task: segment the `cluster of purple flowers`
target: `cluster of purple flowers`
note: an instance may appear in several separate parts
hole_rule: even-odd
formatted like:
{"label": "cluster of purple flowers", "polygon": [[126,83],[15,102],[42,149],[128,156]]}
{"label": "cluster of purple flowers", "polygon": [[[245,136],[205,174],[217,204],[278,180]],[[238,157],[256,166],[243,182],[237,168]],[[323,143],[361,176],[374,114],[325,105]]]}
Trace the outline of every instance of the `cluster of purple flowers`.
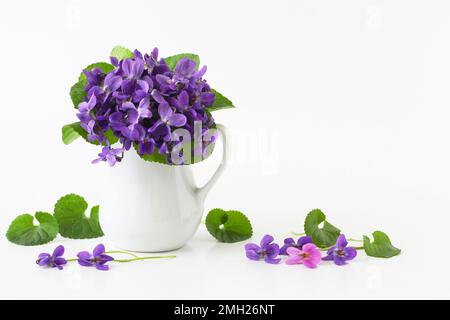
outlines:
{"label": "cluster of purple flowers", "polygon": [[[107,161],[111,166],[123,158],[123,152],[130,149],[134,143],[140,155],[151,154],[156,150],[162,155],[167,156],[167,163],[172,163],[170,154],[175,151],[181,159],[188,158],[177,145],[183,143],[181,138],[174,132],[179,128],[187,130],[192,138],[195,134],[196,126],[200,125],[200,142],[194,140],[194,144],[200,143],[200,148],[194,148],[194,154],[189,154],[189,159],[193,156],[204,156],[209,145],[216,140],[216,132],[208,132],[214,127],[215,123],[211,115],[206,109],[214,103],[215,95],[206,81],[202,78],[206,71],[206,65],[197,70],[195,62],[187,58],[181,58],[172,71],[163,59],[158,59],[158,49],[156,48],[149,54],[142,55],[139,51],[135,49],[133,58],[127,58],[120,60],[111,56],[111,63],[115,69],[105,74],[101,69],[83,70],[88,82],[85,88],[87,95],[86,100],[78,105],[78,117],[89,141],[102,143],[105,147],[94,162]],[[105,135],[108,130],[112,131],[122,144],[121,148],[113,148]]]}
{"label": "cluster of purple flowers", "polygon": [[345,265],[348,261],[352,260],[357,256],[357,252],[355,248],[349,247],[345,235],[341,234],[337,240],[336,245],[327,250],[327,255],[322,258],[320,250],[315,245],[310,237],[306,236],[301,237],[296,241],[292,238],[288,238],[284,240],[284,245],[280,248],[279,244],[273,243],[274,239],[271,235],[265,235],[259,244],[250,243],[245,245],[246,257],[252,260],[258,260],[262,259],[266,262],[272,264],[276,264],[280,263],[281,259],[278,255],[287,255],[286,264],[292,265],[295,264],[302,264],[308,268],[316,268],[320,261],[334,261],[335,264],[340,266]]}

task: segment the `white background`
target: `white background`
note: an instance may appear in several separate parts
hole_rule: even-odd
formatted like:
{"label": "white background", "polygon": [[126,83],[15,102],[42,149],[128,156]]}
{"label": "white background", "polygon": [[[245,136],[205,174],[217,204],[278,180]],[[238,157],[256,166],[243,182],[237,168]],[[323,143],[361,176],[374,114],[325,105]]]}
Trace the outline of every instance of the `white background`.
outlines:
{"label": "white background", "polygon": [[[0,201],[0,298],[190,298],[194,299],[255,298],[450,298],[448,266],[450,171],[450,90],[450,3],[446,1],[388,1],[366,0],[344,1],[136,1],[2,1],[0,5],[1,64],[0,83],[1,132]],[[43,247],[21,247],[8,243],[4,236],[9,224],[16,215],[39,210],[51,211],[56,200],[64,194],[73,192],[83,195],[92,205],[101,196],[104,170],[90,164],[98,149],[79,140],[68,147],[61,142],[61,126],[76,120],[68,92],[82,68],[90,63],[107,59],[111,48],[118,44],[148,52],[157,45],[162,56],[195,51],[209,68],[205,78],[233,101],[238,109],[216,112],[216,120],[230,128],[232,162],[207,199],[206,210],[216,207],[242,210],[253,222],[256,242],[266,233],[271,233],[280,241],[292,231],[301,231],[304,217],[310,209],[320,207],[333,223],[355,238],[379,229],[389,234],[395,245],[403,249],[402,255],[388,260],[369,258],[363,254],[345,268],[324,263],[315,271],[300,266],[272,265],[245,260],[242,244],[218,244],[201,226],[190,244],[176,252],[178,259],[116,265],[107,273],[71,265],[63,271],[37,269],[33,261],[39,252],[52,250],[57,243],[66,244],[68,256],[101,242],[113,249],[107,238],[93,241],[69,241],[62,239]],[[203,181],[215,167],[220,156],[217,152],[199,171],[199,181]]]}

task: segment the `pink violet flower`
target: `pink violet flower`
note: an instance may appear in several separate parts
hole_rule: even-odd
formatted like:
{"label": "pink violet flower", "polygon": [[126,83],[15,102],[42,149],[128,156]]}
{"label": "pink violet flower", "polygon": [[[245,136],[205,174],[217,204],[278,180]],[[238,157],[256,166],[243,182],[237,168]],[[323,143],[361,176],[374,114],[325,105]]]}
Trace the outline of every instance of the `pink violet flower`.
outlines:
{"label": "pink violet flower", "polygon": [[292,265],[295,264],[302,264],[308,268],[316,268],[319,263],[320,263],[321,259],[321,254],[318,248],[312,243],[306,244],[300,249],[294,247],[290,247],[286,250],[289,257],[286,261],[286,264]]}

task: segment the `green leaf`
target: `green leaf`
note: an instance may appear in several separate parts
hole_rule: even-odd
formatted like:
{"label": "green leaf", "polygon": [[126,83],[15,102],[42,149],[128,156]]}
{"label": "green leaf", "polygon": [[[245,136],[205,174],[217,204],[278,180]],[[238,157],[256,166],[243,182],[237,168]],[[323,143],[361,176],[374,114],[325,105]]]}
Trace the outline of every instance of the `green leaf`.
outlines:
{"label": "green leaf", "polygon": [[115,46],[112,50],[110,56],[115,57],[120,60],[127,58],[133,58],[134,56],[133,52],[130,50],[122,46]]}
{"label": "green leaf", "polygon": [[63,126],[62,131],[62,137],[63,143],[67,145],[71,143],[77,139],[81,136],[78,132],[78,128],[79,128],[83,129],[79,126],[80,123],[79,122],[75,123],[74,123]]}
{"label": "green leaf", "polygon": [[42,212],[36,212],[35,217],[39,224],[40,225],[34,225],[34,219],[32,215],[28,214],[24,214],[17,217],[10,225],[6,235],[7,239],[11,242],[20,245],[28,246],[41,245],[49,242],[55,239],[59,231],[58,223],[54,217],[48,213]]}
{"label": "green leaf", "polygon": [[76,83],[71,87],[70,92],[71,99],[75,108],[78,108],[78,106],[81,102],[85,101],[87,94],[85,90],[86,83],[82,81],[80,81]]}
{"label": "green leaf", "polygon": [[208,214],[206,218],[206,227],[209,233],[220,242],[232,243],[250,239],[253,233],[252,226],[248,218],[242,213],[238,211],[227,211],[220,209],[213,209]]}
{"label": "green leaf", "polygon": [[[304,224],[304,228],[306,235],[310,236],[315,244],[319,247],[324,248],[335,245],[336,241],[340,234],[340,230],[328,222],[324,213],[319,209],[313,209],[307,216]],[[319,225],[323,222],[323,227],[319,229]]]}
{"label": "green leaf", "polygon": [[[154,162],[167,165],[171,165],[167,162],[167,157],[158,153],[158,149],[156,147],[152,154],[149,154],[139,155],[138,150],[138,146],[135,142],[133,145],[135,150],[142,159],[149,162]],[[190,146],[189,148],[185,147],[184,151],[190,150],[192,154],[190,159],[193,163],[185,163],[187,164],[191,164],[198,163],[205,160],[211,155],[214,150],[215,146],[215,143],[208,145],[206,152],[202,157],[194,157],[194,144],[190,142]]]}
{"label": "green leaf", "polygon": [[150,162],[154,162],[168,165],[167,160],[165,155],[162,155],[158,153],[158,149],[156,147],[152,154],[148,154],[140,155],[138,152],[138,146],[135,142],[133,145],[133,146],[139,156],[144,160]]}
{"label": "green leaf", "polygon": [[[111,129],[110,129],[106,131],[104,135],[107,140],[109,141],[110,145],[112,145],[118,142],[119,140],[120,139],[116,136],[115,135]],[[106,145],[106,141],[105,143],[102,145]]]}
{"label": "green leaf", "polygon": [[373,237],[374,241],[372,243],[368,236],[363,236],[363,240],[364,246],[365,251],[368,256],[383,258],[389,258],[400,254],[401,250],[393,246],[388,236],[384,233],[380,231],[373,232]]}
{"label": "green leaf", "polygon": [[235,107],[231,101],[220,93],[213,89],[210,90],[215,94],[215,100],[212,106],[208,107],[207,110],[211,112],[223,109],[235,108]]}
{"label": "green leaf", "polygon": [[[85,101],[87,94],[85,90],[87,83],[87,77],[82,71],[78,79],[78,82],[73,85],[70,90],[70,95],[75,108],[78,108],[78,106],[81,102]],[[99,62],[90,65],[85,68],[86,70],[90,71],[94,68],[99,68],[102,72],[107,73],[114,69],[115,67],[109,63],[103,62]]]}
{"label": "green leaf", "polygon": [[[99,145],[99,142],[95,141],[92,142],[88,140],[87,136],[87,132],[82,128],[80,122],[76,122],[64,126],[62,129],[62,138],[63,142],[67,145],[71,143],[78,138],[81,137],[86,141],[90,143],[95,145]],[[112,145],[119,141],[119,138],[115,136],[111,129],[105,132],[105,136],[108,140],[111,146]],[[102,144],[106,146],[106,141]]]}
{"label": "green leaf", "polygon": [[84,239],[100,237],[104,235],[99,222],[99,206],[92,207],[89,218],[85,214],[89,204],[81,196],[74,194],[69,194],[59,199],[57,203],[55,204],[54,215],[59,224],[59,232],[64,237],[74,239]]}
{"label": "green leaf", "polygon": [[164,58],[164,60],[171,70],[174,70],[175,67],[179,61],[183,58],[187,58],[195,62],[196,64],[196,69],[198,69],[200,65],[200,59],[198,55],[190,53],[181,53],[183,54],[179,54]]}
{"label": "green leaf", "polygon": [[[104,62],[98,62],[89,65],[85,68],[84,69],[84,70],[91,71],[95,68],[99,69],[104,73],[106,74],[115,69],[115,68],[112,64]],[[84,82],[85,85],[87,82],[87,78],[83,71],[81,72],[78,80]]]}

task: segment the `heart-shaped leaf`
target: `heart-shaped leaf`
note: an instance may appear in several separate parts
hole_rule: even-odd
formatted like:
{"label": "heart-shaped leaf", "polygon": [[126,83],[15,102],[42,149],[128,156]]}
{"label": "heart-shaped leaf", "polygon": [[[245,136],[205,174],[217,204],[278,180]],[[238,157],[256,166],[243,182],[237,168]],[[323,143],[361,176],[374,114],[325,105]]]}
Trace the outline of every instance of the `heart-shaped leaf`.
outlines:
{"label": "heart-shaped leaf", "polygon": [[376,231],[372,233],[374,241],[372,243],[368,237],[363,235],[363,239],[364,247],[365,251],[368,256],[383,258],[389,258],[400,254],[401,250],[393,246],[388,236],[384,233],[380,231]]}
{"label": "heart-shaped leaf", "polygon": [[79,81],[72,86],[70,90],[70,96],[72,101],[75,108],[78,108],[78,105],[84,101],[85,101],[87,94],[85,90],[86,84],[85,82]]}
{"label": "heart-shaped leaf", "polygon": [[242,213],[238,211],[227,211],[220,209],[213,209],[208,214],[206,220],[206,227],[210,234],[220,242],[231,243],[242,241],[250,238],[253,233],[252,226],[248,218]]}
{"label": "heart-shaped leaf", "polygon": [[223,109],[235,108],[235,107],[231,101],[220,93],[213,89],[210,90],[215,94],[215,98],[214,102],[211,106],[206,109],[211,112]]}
{"label": "heart-shaped leaf", "polygon": [[92,207],[89,218],[85,215],[88,205],[84,198],[75,194],[69,194],[59,199],[57,203],[55,204],[54,215],[59,224],[59,232],[64,237],[74,239],[84,239],[100,237],[104,235],[99,222],[99,206]]}
{"label": "heart-shaped leaf", "polygon": [[[82,137],[86,141],[90,143],[95,145],[99,145],[99,141],[89,141],[87,137],[87,133],[81,126],[81,122],[76,122],[64,126],[62,129],[62,137],[63,143],[67,145],[71,143],[77,139],[77,138]],[[114,145],[120,139],[116,136],[115,136],[111,129],[105,132],[105,138],[109,141],[110,145]],[[102,144],[106,146],[106,141]]]}
{"label": "heart-shaped leaf", "polygon": [[154,162],[168,165],[166,157],[167,156],[159,154],[157,147],[152,154],[146,154],[140,155],[138,152],[138,146],[135,142],[133,145],[133,146],[136,151],[141,158],[146,161],[150,162]]}
{"label": "heart-shaped leaf", "polygon": [[128,58],[133,58],[134,56],[133,52],[127,48],[126,48],[122,46],[117,46],[112,49],[110,56],[114,57],[120,60]]}
{"label": "heart-shaped leaf", "polygon": [[[191,164],[200,162],[207,159],[213,152],[215,147],[215,143],[209,144],[204,154],[200,156],[194,156],[194,143],[189,143],[189,142],[182,145],[178,151],[182,150],[184,152],[191,152],[191,157],[189,158],[185,157],[186,162],[183,164]],[[140,155],[138,152],[138,145],[134,142],[133,146],[136,151],[141,158],[142,159],[149,162],[154,162],[162,164],[169,165],[167,161],[167,157],[159,153],[157,147],[152,154],[146,154]]]}
{"label": "heart-shaped leaf", "polygon": [[10,225],[6,235],[7,239],[11,242],[20,245],[28,246],[41,245],[49,242],[56,238],[59,229],[57,220],[50,214],[43,212],[36,212],[35,217],[39,224],[40,225],[34,225],[34,219],[32,215],[28,214],[24,214],[17,217]]}
{"label": "heart-shaped leaf", "polygon": [[[99,69],[104,73],[106,74],[115,69],[115,68],[112,64],[105,62],[97,62],[87,66],[84,70],[91,71],[95,68]],[[81,71],[78,81],[82,81],[86,83],[87,83],[87,78],[83,71],[82,73]]]}
{"label": "heart-shaped leaf", "polygon": [[164,60],[171,70],[174,70],[177,64],[181,59],[186,58],[187,58],[195,62],[196,64],[196,69],[198,69],[200,65],[200,59],[198,55],[190,53],[181,53],[183,54],[179,54],[164,58]]}
{"label": "heart-shaped leaf", "polygon": [[[341,232],[340,230],[328,222],[324,213],[319,209],[313,209],[307,216],[304,224],[304,228],[306,235],[310,236],[315,244],[319,247],[324,248],[334,245]],[[321,228],[318,226],[323,222],[323,227]]]}
{"label": "heart-shaped leaf", "polygon": [[63,143],[67,145],[71,143],[77,139],[81,136],[81,130],[84,131],[81,127],[80,122],[76,122],[71,124],[65,125],[62,129],[62,137]]}

